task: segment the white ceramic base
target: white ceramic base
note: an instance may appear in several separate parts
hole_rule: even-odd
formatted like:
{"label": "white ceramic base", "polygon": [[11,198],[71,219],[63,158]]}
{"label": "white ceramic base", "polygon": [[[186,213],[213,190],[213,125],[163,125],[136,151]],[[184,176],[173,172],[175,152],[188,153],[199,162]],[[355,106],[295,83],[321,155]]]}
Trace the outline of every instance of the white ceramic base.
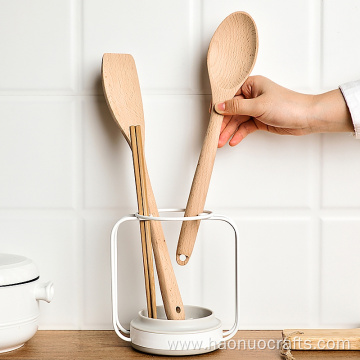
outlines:
{"label": "white ceramic base", "polygon": [[194,355],[208,353],[218,349],[223,339],[221,321],[214,316],[212,311],[201,307],[193,306],[184,306],[186,316],[186,320],[167,320],[163,306],[157,306],[157,319],[148,318],[146,310],[140,311],[137,318],[133,319],[130,324],[130,332],[131,344],[133,348],[142,352],[159,355],[174,356]]}
{"label": "white ceramic base", "polygon": [[13,347],[5,349],[1,349],[0,352],[0,353],[4,353],[8,352],[21,348],[24,344],[23,342],[23,344]]}
{"label": "white ceramic base", "polygon": [[131,343],[131,346],[136,350],[142,352],[156,355],[175,356],[187,356],[203,354],[215,351],[219,348],[219,346],[208,349],[186,350],[169,350],[150,348],[144,347]]}

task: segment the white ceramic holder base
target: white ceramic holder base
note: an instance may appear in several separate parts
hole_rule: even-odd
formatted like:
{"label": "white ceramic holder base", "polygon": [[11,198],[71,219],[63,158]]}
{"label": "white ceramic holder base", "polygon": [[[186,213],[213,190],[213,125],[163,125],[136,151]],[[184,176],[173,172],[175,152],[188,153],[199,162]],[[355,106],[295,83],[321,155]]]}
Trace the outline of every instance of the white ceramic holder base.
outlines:
{"label": "white ceramic holder base", "polygon": [[[154,216],[144,216],[137,214],[131,214],[120,219],[113,228],[111,235],[111,259],[112,281],[112,305],[114,330],[120,338],[131,343],[133,348],[140,351],[157,355],[178,356],[201,354],[217,350],[223,342],[227,341],[235,335],[238,329],[239,319],[239,268],[238,264],[239,254],[239,239],[236,225],[230,218],[220,215],[216,215],[209,211],[204,211],[203,213],[193,217]],[[157,319],[147,317],[147,310],[140,311],[137,317],[130,322],[130,329],[125,329],[119,321],[118,306],[118,248],[118,229],[122,223],[135,220],[146,221],[150,220],[157,221],[182,221],[205,220],[222,221],[227,223],[232,227],[235,237],[235,306],[234,323],[231,329],[223,332],[221,321],[217,319],[211,310],[201,307],[185,305],[185,320],[167,320],[163,306],[157,306]],[[158,211],[161,213],[178,212],[184,212],[184,209],[166,209]]]}

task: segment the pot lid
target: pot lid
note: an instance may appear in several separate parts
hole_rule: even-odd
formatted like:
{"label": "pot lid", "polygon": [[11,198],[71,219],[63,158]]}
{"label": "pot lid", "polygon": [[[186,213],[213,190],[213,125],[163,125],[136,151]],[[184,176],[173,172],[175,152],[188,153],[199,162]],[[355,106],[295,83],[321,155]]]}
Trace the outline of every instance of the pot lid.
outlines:
{"label": "pot lid", "polygon": [[39,273],[37,268],[33,261],[23,256],[11,254],[0,254],[0,287],[14,285],[29,282],[35,280],[39,277]]}

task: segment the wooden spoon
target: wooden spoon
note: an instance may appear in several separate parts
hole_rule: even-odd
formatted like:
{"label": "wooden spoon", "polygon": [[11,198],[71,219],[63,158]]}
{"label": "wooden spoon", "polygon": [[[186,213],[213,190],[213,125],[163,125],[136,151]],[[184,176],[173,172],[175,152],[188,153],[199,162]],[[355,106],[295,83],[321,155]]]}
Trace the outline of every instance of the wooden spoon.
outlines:
{"label": "wooden spoon", "polygon": [[[207,63],[212,93],[212,104],[228,100],[234,97],[236,93],[248,77],[254,66],[258,49],[258,40],[257,29],[254,21],[246,12],[235,12],[230,15],[219,25],[212,38],[208,50]],[[185,216],[196,216],[203,211],[213,168],[223,117],[215,112],[212,108],[208,127],[198,162],[186,208]],[[183,221],[177,248],[176,257],[178,264],[183,265],[187,264],[192,253],[200,222],[201,221]]]}
{"label": "wooden spoon", "polygon": [[[133,57],[127,54],[110,54],[108,53],[103,55],[102,68],[102,82],[106,100],[111,113],[115,121],[120,128],[125,138],[130,146],[130,126],[141,125],[142,140],[144,144],[144,118],[140,88],[135,63]],[[181,297],[161,225],[160,221],[150,221],[151,231],[151,238],[160,288],[165,310],[168,319],[177,320],[185,319],[185,313]],[[151,215],[158,216],[158,212],[146,165],[144,163],[148,201],[148,205]]]}

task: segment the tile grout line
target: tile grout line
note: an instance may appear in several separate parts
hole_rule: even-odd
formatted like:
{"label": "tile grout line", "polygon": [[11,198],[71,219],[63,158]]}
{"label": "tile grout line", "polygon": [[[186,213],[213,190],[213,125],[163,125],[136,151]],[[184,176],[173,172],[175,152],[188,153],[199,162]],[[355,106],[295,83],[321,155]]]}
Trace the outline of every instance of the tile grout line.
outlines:
{"label": "tile grout line", "polygon": [[312,160],[313,171],[312,182],[313,192],[312,190],[313,198],[313,207],[311,224],[312,222],[312,233],[310,246],[311,252],[311,257],[310,255],[311,262],[309,278],[311,282],[311,290],[309,294],[311,297],[311,315],[310,324],[312,328],[317,328],[319,325],[320,314],[321,292],[320,283],[321,285],[321,229],[320,218],[321,196],[321,186],[322,178],[321,161],[322,157],[321,153],[322,145],[322,135],[318,135],[313,144],[312,152],[313,162]]}
{"label": "tile grout line", "polygon": [[77,252],[80,263],[79,267],[77,271],[78,284],[80,284],[78,311],[78,321],[77,328],[81,328],[83,321],[83,310],[84,306],[82,306],[84,298],[84,271],[83,273],[84,265],[84,231],[82,211],[83,185],[82,187],[83,179],[83,137],[81,136],[82,132],[82,112],[81,101],[77,100],[76,103],[77,117],[75,123],[75,137],[74,160],[75,164],[74,185],[75,189],[74,193],[75,199],[75,207],[77,223]]}
{"label": "tile grout line", "polygon": [[[309,283],[308,287],[309,295],[308,302],[310,307],[309,310],[309,327],[314,328],[319,327],[320,303],[320,294],[319,285],[321,277],[320,266],[320,236],[321,236],[319,220],[321,203],[320,194],[321,196],[321,135],[315,135],[313,139],[312,146],[310,151],[311,161],[311,171],[312,175],[309,183],[311,195],[311,229],[310,242],[308,246],[310,265],[308,269],[308,279]],[[310,84],[315,89],[319,89],[321,81],[321,48],[322,44],[321,25],[321,21],[322,13],[321,0],[314,2],[309,1],[310,11],[310,18],[309,25],[311,29],[310,32],[309,50],[312,55],[310,62]]]}
{"label": "tile grout line", "polygon": [[[198,15],[197,19],[199,24],[198,29],[198,35],[199,45],[201,45],[203,38],[204,20],[203,22],[204,6],[203,0],[202,0],[197,3],[198,5]],[[205,298],[204,293],[205,295],[205,288],[204,290],[205,284],[205,265],[204,258],[202,255],[201,259],[201,264],[199,267],[200,270],[201,268],[200,275],[201,290],[200,295],[200,304],[204,304]],[[201,234],[200,232],[201,240],[201,249],[203,255],[204,252],[204,230],[203,228]]]}
{"label": "tile grout line", "polygon": [[[317,252],[318,250],[317,259],[317,269],[318,273],[317,284],[318,285],[317,296],[318,301],[317,304],[317,326],[320,327],[321,323],[321,314],[322,292],[322,228],[321,213],[323,201],[322,185],[323,181],[323,135],[320,134],[319,138],[319,142],[318,177],[319,177],[317,182],[318,188],[318,212],[317,221],[318,231]],[[320,14],[319,23],[320,38],[319,51],[320,52],[319,57],[319,88],[323,83],[323,73],[322,69],[324,61],[323,55],[324,45],[323,47],[324,37],[324,28],[323,24],[324,20],[324,1],[320,0],[319,7]]]}
{"label": "tile grout line", "polygon": [[72,93],[77,93],[78,91],[78,68],[77,57],[78,59],[77,53],[78,45],[77,28],[76,15],[77,17],[76,0],[71,0],[71,10],[70,14],[71,22],[71,42],[70,46],[71,50],[71,85]]}
{"label": "tile grout line", "polygon": [[[195,5],[193,0],[188,0],[189,8],[189,35],[188,40],[190,53],[189,55],[190,59],[190,63],[194,63],[195,45]],[[189,90],[191,91],[193,87],[192,82],[194,78],[194,67],[192,66],[189,71],[188,78]]]}
{"label": "tile grout line", "polygon": [[324,86],[323,71],[322,67],[324,63],[324,0],[319,0],[320,2],[320,36],[319,53],[320,51],[319,58],[320,62],[319,77],[319,87],[327,88]]}
{"label": "tile grout line", "polygon": [[[216,206],[212,207],[216,213],[233,214],[232,216],[239,216],[245,219],[254,219],[258,218],[275,219],[287,217],[287,218],[308,217],[313,214],[313,209],[293,208],[269,208],[260,207],[254,208],[245,207],[239,208],[224,208]],[[29,217],[32,212],[33,218],[42,217],[45,215],[51,215],[46,218],[53,218],[59,215],[64,216],[75,216],[79,211],[75,208],[62,208],[58,207],[48,208],[25,208],[27,207],[20,208],[0,207],[0,218],[12,218],[15,216],[24,216]],[[320,217],[332,217],[348,219],[350,214],[355,218],[359,218],[360,214],[360,209],[357,207],[345,207],[341,208],[327,208],[325,209],[319,208],[318,215]],[[128,207],[90,207],[86,208],[79,205],[82,214],[108,214],[117,213],[120,211],[130,212],[133,210]],[[78,194],[78,197],[83,196]]]}
{"label": "tile grout line", "polygon": [[318,185],[319,189],[318,200],[318,209],[317,224],[318,230],[317,253],[318,251],[317,258],[317,270],[318,274],[317,283],[317,300],[318,298],[317,307],[317,326],[320,327],[321,325],[321,314],[322,292],[322,220],[321,216],[322,200],[322,193],[321,188],[322,190],[323,176],[323,169],[322,165],[323,159],[323,135],[320,135],[319,144],[319,157],[318,161],[319,165],[319,172]]}
{"label": "tile grout line", "polygon": [[320,85],[321,83],[321,43],[322,45],[321,27],[319,30],[319,19],[321,21],[321,0],[314,1],[308,0],[310,15],[309,25],[310,29],[309,34],[310,34],[309,43],[309,53],[311,54],[310,59],[309,83],[312,92],[320,92],[323,90]]}
{"label": "tile grout line", "polygon": [[[74,178],[75,188],[75,205],[77,224],[77,257],[80,261],[77,270],[77,277],[79,288],[77,310],[77,328],[82,329],[84,321],[85,279],[84,274],[85,254],[84,250],[85,246],[84,231],[84,226],[82,213],[83,207],[83,133],[82,129],[83,123],[83,111],[81,98],[73,96],[73,97],[76,102],[76,118],[74,160],[76,162]],[[74,4],[75,4],[74,16],[77,25],[74,30],[74,35],[76,46],[75,60],[76,74],[76,85],[75,89],[78,93],[81,89],[82,79],[81,65],[82,61],[82,45],[83,41],[82,30],[83,19],[82,12],[82,0],[75,0]]]}

